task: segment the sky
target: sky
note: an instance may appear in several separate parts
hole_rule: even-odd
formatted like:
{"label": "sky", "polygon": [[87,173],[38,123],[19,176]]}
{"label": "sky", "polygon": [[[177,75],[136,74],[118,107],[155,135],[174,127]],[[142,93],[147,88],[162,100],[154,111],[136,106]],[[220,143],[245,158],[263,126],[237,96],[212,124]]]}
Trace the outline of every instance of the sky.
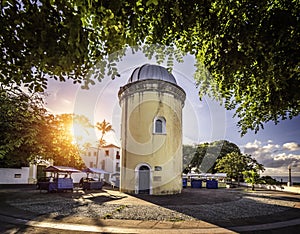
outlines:
{"label": "sky", "polygon": [[[194,64],[195,62],[193,56],[185,56],[183,63],[174,63],[172,74],[174,75],[178,85],[184,89],[187,95],[183,112],[183,144],[197,144],[203,142],[211,142],[217,140],[227,140],[238,145],[243,152],[251,155],[264,165],[266,169],[264,175],[288,176],[288,166],[291,166],[293,176],[300,176],[300,116],[291,120],[284,120],[275,125],[271,122],[264,125],[264,129],[262,129],[256,134],[250,131],[242,138],[236,125],[238,119],[233,118],[234,111],[228,111],[219,103],[207,97],[200,100],[198,94],[199,88],[197,88],[193,76],[195,69]],[[48,109],[55,114],[69,113],[82,114],[88,117],[93,124],[103,121],[104,119],[112,124],[114,132],[107,134],[107,141],[116,144],[120,145],[120,125],[121,111],[118,99],[118,92],[120,87],[126,84],[130,76],[134,69],[146,63],[153,64],[157,64],[155,59],[150,60],[144,56],[141,52],[131,53],[129,51],[117,65],[120,76],[113,80],[107,76],[100,82],[98,82],[88,90],[81,89],[80,85],[75,85],[70,81],[64,82],[60,82],[53,80],[49,80],[47,91],[46,104]],[[95,142],[99,137],[97,132],[90,132],[86,137]],[[78,129],[74,129],[79,134],[84,134]],[[161,66],[167,66],[164,62]]]}

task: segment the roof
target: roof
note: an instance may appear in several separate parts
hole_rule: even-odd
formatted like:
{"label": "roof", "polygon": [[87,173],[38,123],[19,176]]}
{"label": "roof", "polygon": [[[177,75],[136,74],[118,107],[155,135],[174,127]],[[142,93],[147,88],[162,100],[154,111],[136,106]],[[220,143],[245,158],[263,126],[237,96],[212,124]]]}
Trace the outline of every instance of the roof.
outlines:
{"label": "roof", "polygon": [[145,64],[135,69],[132,74],[128,81],[128,83],[132,83],[137,81],[146,80],[160,80],[168,82],[175,84],[177,84],[175,77],[170,73],[169,73],[167,69],[163,67],[158,65],[149,64]]}
{"label": "roof", "polygon": [[87,168],[81,171],[84,171],[82,172],[91,173],[104,174],[108,174],[110,173],[101,169],[95,168]]}
{"label": "roof", "polygon": [[120,147],[114,144],[109,144],[101,147],[102,148],[116,148],[120,149]]}
{"label": "roof", "polygon": [[61,166],[50,166],[44,169],[45,172],[59,172],[72,173],[76,173],[81,172],[81,171],[71,167]]}

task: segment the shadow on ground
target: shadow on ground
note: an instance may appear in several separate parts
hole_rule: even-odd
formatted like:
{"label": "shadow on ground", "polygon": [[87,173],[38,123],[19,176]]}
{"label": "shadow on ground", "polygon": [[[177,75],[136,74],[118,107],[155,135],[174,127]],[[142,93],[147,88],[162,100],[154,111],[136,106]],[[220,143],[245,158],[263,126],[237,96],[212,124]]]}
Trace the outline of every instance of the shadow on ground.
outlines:
{"label": "shadow on ground", "polygon": [[265,190],[252,191],[244,188],[230,189],[199,189],[185,188],[181,194],[160,196],[154,195],[133,195],[135,197],[160,206],[169,209],[179,212],[192,217],[196,219],[201,220],[223,227],[229,227],[245,225],[252,225],[284,221],[294,219],[300,217],[300,209],[294,207],[294,204],[299,203],[300,205],[300,195],[292,194],[281,192]]}

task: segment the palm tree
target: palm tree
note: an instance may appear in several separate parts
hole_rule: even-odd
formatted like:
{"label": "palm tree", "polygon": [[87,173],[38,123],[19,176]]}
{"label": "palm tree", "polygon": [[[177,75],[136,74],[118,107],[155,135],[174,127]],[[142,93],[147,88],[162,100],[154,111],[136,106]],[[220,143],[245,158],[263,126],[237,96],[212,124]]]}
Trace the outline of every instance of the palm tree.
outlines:
{"label": "palm tree", "polygon": [[99,149],[105,145],[106,143],[106,141],[104,139],[105,134],[111,131],[114,131],[114,129],[113,129],[111,124],[104,119],[102,122],[97,122],[95,127],[101,132],[101,137],[100,137],[98,146],[96,162],[96,168],[98,165],[98,159]]}

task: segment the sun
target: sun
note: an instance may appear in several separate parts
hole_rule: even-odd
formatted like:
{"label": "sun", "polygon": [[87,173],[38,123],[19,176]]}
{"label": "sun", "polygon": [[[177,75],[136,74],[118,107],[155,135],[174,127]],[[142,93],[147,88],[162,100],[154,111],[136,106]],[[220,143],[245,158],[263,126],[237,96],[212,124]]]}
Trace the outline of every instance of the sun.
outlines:
{"label": "sun", "polygon": [[82,144],[88,141],[89,141],[89,134],[90,136],[88,129],[87,129],[79,123],[73,123],[70,128],[70,134],[72,135],[73,139],[72,143],[75,144]]}

